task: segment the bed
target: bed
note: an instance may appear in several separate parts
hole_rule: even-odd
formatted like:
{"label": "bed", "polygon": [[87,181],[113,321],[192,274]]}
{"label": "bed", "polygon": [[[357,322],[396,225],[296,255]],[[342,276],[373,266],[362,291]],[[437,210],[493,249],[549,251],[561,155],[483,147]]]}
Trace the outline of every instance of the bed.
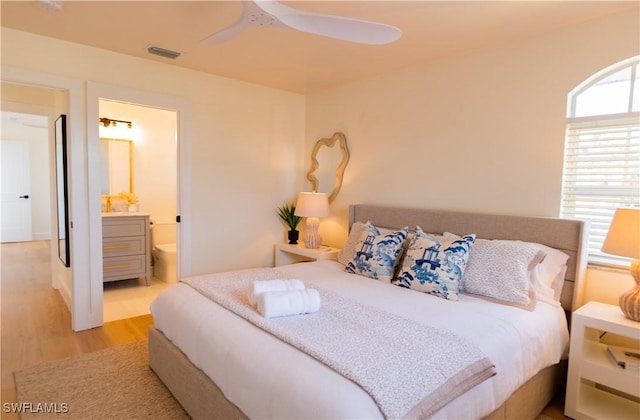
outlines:
{"label": "bed", "polygon": [[[538,301],[533,310],[495,302],[481,296],[459,293],[457,302],[356,274],[346,273],[343,262],[323,261],[278,267],[279,273],[319,286],[328,293],[343,295],[354,307],[369,306],[401,318],[438,327],[433,315],[454,309],[453,315],[447,315],[446,330],[461,335],[490,359],[495,367],[495,373],[460,395],[451,397],[424,415],[409,415],[404,417],[517,419],[535,418],[560,389],[564,381],[568,343],[567,315],[581,304],[582,293],[581,280],[585,269],[585,225],[580,221],[552,218],[495,215],[370,205],[352,205],[349,210],[350,229],[367,222],[381,229],[417,231],[416,227],[430,234],[441,235],[449,232],[460,235],[474,233],[477,240],[503,242],[525,241],[559,250],[568,257],[562,275],[564,281],[554,297],[556,302]],[[322,362],[209,299],[192,287],[181,282],[161,294],[151,306],[155,325],[149,329],[149,365],[193,418],[378,418],[391,417],[371,394]]]}

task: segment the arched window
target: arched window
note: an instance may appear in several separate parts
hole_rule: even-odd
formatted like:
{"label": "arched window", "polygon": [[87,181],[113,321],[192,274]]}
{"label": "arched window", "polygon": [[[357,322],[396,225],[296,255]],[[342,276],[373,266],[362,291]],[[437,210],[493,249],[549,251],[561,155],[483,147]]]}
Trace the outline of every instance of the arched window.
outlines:
{"label": "arched window", "polygon": [[640,56],[624,61],[595,74],[569,94],[565,146],[561,216],[589,220],[589,239],[588,244],[589,264],[624,265],[629,260],[601,252],[601,247],[607,233],[615,209],[619,207],[640,207]]}

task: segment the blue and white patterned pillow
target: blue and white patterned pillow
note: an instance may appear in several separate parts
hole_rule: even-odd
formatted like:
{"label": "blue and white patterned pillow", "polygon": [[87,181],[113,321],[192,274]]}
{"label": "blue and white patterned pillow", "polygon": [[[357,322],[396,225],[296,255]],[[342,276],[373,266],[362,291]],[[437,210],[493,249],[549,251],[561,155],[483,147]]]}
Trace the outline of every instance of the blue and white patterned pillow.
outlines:
{"label": "blue and white patterned pillow", "polygon": [[346,242],[342,249],[339,253],[337,259],[341,264],[345,266],[352,261],[359,243],[363,231],[371,232],[375,235],[380,235],[380,230],[375,226],[370,223],[370,220],[365,223],[361,222],[355,222],[352,226]]}
{"label": "blue and white patterned pillow", "polygon": [[403,230],[392,232],[385,234],[377,234],[373,231],[365,229],[361,234],[358,244],[355,249],[355,253],[352,259],[345,267],[345,271],[383,281],[389,282],[393,277],[397,265],[402,253],[403,247],[408,235],[408,229],[406,226]]}
{"label": "blue and white patterned pillow", "polygon": [[476,234],[459,237],[454,235],[439,239],[434,236],[420,231],[416,233],[407,250],[397,277],[391,282],[399,286],[431,294],[449,300],[458,300],[458,293],[463,274],[469,257],[470,250],[475,240]]}

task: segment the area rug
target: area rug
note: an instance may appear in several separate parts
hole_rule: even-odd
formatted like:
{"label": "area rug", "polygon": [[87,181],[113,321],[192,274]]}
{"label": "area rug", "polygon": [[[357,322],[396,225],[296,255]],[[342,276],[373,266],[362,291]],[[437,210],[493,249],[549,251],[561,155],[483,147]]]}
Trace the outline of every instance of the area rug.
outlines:
{"label": "area rug", "polygon": [[18,406],[13,411],[20,411],[21,419],[142,419],[188,419],[189,417],[148,365],[148,353],[147,340],[41,364],[15,373]]}
{"label": "area rug", "polygon": [[[16,382],[18,402],[21,420],[63,419],[177,419],[189,419],[189,417],[148,365],[148,351],[147,340],[142,340],[135,343],[111,348],[42,364],[19,371],[14,374]],[[535,420],[554,420],[554,418],[542,414]]]}

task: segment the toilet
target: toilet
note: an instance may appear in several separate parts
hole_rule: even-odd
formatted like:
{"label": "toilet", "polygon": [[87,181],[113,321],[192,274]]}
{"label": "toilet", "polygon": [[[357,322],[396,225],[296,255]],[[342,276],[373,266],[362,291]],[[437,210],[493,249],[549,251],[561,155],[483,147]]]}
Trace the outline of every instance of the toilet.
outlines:
{"label": "toilet", "polygon": [[151,252],[153,259],[153,276],[159,280],[166,283],[177,283],[177,277],[176,227],[175,222],[165,222],[154,220],[151,226]]}
{"label": "toilet", "polygon": [[153,269],[153,276],[162,281],[168,283],[177,283],[176,250],[176,243],[171,243],[169,244],[160,244],[153,247],[152,252],[154,262]]}

